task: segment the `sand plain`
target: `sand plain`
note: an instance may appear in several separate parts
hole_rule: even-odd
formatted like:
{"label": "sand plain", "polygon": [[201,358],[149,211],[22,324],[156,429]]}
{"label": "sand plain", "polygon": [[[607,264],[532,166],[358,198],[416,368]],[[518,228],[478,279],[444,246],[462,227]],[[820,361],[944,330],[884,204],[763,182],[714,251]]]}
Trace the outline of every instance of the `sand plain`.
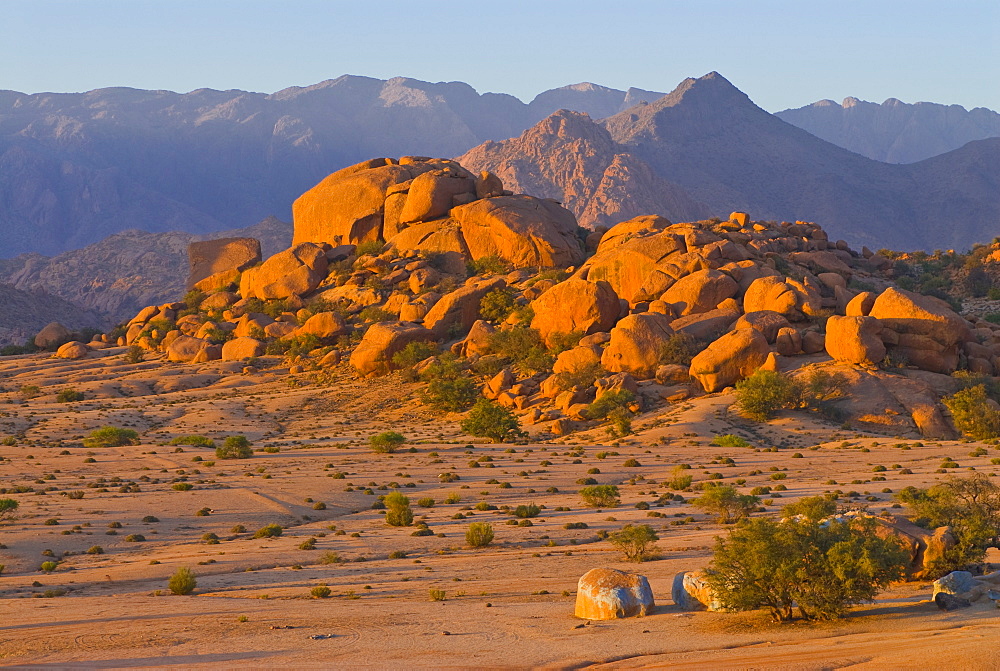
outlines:
{"label": "sand plain", "polygon": [[[121,349],[111,348],[76,362],[36,355],[0,359],[0,437],[18,435],[14,445],[0,445],[0,486],[21,504],[16,518],[0,526],[0,664],[19,668],[345,668],[555,668],[668,666],[688,669],[997,668],[998,610],[983,606],[942,614],[931,602],[928,582],[901,583],[840,622],[773,625],[764,614],[683,613],[670,602],[670,586],[676,572],[705,567],[720,526],[686,502],[658,503],[676,465],[689,464],[696,483],[711,478],[742,487],[783,484],[787,490],[764,497],[767,513],[801,497],[840,489],[848,502],[877,512],[892,505],[892,491],[935,481],[944,459],[993,475],[996,446],[859,432],[790,412],[765,425],[749,423],[731,410],[732,395],[715,394],[652,410],[634,421],[635,435],[613,441],[598,429],[520,446],[471,441],[458,430],[457,417],[433,413],[414,399],[419,386],[394,377],[359,382],[346,367],[292,376],[277,358],[245,373],[242,363],[171,364],[153,357],[141,364],[124,364]],[[576,581],[598,565],[637,571],[649,577],[659,608],[648,617],[588,624],[573,617]],[[617,530],[626,523],[650,524],[659,532],[660,560],[629,564],[597,532]],[[176,435],[246,435],[258,451],[247,460],[217,460],[209,448],[165,445]],[[410,497],[414,513],[434,535],[413,536],[414,527],[389,528],[371,502],[396,488]],[[141,445],[85,449],[80,440],[95,428],[109,424],[139,430]],[[577,492],[584,476],[621,488],[621,506],[602,510],[585,507]],[[373,454],[367,437],[390,428],[406,435],[408,444],[396,454]],[[483,501],[499,508],[532,502],[545,507],[529,526],[512,525],[509,511],[473,509]],[[194,569],[199,585],[192,596],[169,596],[167,580],[181,565]],[[464,532],[471,521],[492,522],[497,540],[475,551],[465,545]],[[745,437],[753,447],[713,447],[715,436],[732,433]],[[254,531],[271,522],[285,527],[281,537],[254,539]],[[57,403],[57,391],[70,387],[84,393],[85,401]],[[310,596],[318,584],[331,588],[329,599]],[[37,385],[38,395],[27,400],[19,389]],[[55,572],[39,570],[46,560],[59,560]],[[444,590],[444,601],[431,601],[430,590]],[[312,537],[316,549],[300,549]]]}

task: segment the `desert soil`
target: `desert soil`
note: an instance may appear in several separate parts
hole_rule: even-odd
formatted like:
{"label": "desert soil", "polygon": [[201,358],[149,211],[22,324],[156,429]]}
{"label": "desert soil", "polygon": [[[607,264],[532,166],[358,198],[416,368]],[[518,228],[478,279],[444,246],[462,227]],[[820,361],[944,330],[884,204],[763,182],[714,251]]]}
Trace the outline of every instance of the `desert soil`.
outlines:
{"label": "desert soil", "polygon": [[[125,363],[114,347],[83,362],[34,356],[0,358],[0,437],[19,436],[0,448],[0,487],[20,503],[18,515],[0,526],[0,663],[17,668],[250,667],[533,667],[554,668],[667,666],[680,669],[997,668],[998,610],[982,605],[946,614],[935,609],[928,582],[899,584],[840,622],[773,625],[764,614],[684,613],[670,602],[674,574],[704,567],[722,527],[686,502],[657,503],[678,464],[689,464],[696,483],[710,478],[747,487],[785,485],[764,502],[769,513],[799,498],[839,489],[875,513],[893,505],[891,490],[934,482],[945,459],[993,475],[998,451],[993,445],[858,433],[799,413],[788,413],[765,425],[749,423],[731,410],[732,395],[716,394],[656,409],[635,421],[635,435],[614,441],[600,429],[514,447],[471,441],[458,430],[457,417],[434,414],[416,400],[417,387],[394,376],[361,383],[346,368],[292,376],[278,364],[244,372],[242,364]],[[576,582],[588,570],[602,565],[646,574],[657,599],[657,611],[644,618],[586,623],[573,617]],[[597,532],[617,530],[627,523],[651,524],[659,535],[659,560],[630,564]],[[388,527],[372,503],[398,486],[434,535],[414,536],[415,527]],[[218,460],[210,448],[165,444],[188,433],[217,439],[243,433],[259,451],[247,460]],[[138,446],[87,449],[80,442],[92,429],[107,425],[135,428],[143,439]],[[585,477],[620,486],[621,506],[601,510],[585,507],[577,493]],[[510,525],[510,512],[473,509],[479,502],[512,507],[533,502],[544,507],[531,526]],[[497,537],[487,549],[468,549],[464,532],[473,521],[491,521]],[[374,454],[367,437],[390,428],[409,440],[396,454]],[[193,596],[171,596],[166,581],[181,566],[195,570],[198,584]],[[718,447],[711,444],[719,434],[743,435],[752,447]],[[254,531],[272,522],[285,527],[281,537],[254,539]],[[68,387],[85,393],[83,402],[57,403],[55,394]],[[19,389],[37,384],[38,395],[27,400]],[[310,595],[320,584],[330,587],[328,599]],[[41,563],[55,560],[56,571],[40,571]],[[431,601],[431,589],[444,591],[444,600]],[[312,537],[316,549],[299,548]]]}

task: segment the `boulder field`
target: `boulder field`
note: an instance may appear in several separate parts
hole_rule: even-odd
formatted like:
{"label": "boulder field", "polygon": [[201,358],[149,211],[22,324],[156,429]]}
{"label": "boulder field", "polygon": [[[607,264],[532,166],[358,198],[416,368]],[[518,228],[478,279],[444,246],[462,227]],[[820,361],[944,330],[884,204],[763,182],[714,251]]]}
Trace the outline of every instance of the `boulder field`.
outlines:
{"label": "boulder field", "polygon": [[[262,261],[254,244],[238,239],[191,249],[191,291],[184,301],[148,307],[102,340],[163,352],[171,361],[242,360],[268,354],[291,354],[315,362],[348,360],[360,376],[384,375],[401,366],[393,357],[414,342],[428,343],[427,353],[451,351],[467,368],[486,360],[483,394],[514,410],[524,422],[558,434],[580,427],[587,404],[607,390],[633,391],[637,408],[651,408],[699,394],[721,392],[763,367],[799,374],[817,367],[844,374],[850,391],[842,406],[851,421],[867,429],[948,437],[953,432],[938,400],[958,386],[950,375],[959,369],[990,377],[1000,375],[1000,326],[956,313],[947,302],[895,287],[890,258],[831,240],[816,223],[752,221],[747,213],[734,212],[728,219],[675,223],[656,215],[640,216],[594,232],[579,227],[573,215],[556,201],[509,193],[492,173],[472,174],[453,160],[407,157],[374,159],[333,173],[295,201],[293,246]],[[551,363],[526,370],[495,350],[496,334],[510,331],[550,349]],[[66,334],[50,331],[43,335],[54,342]]]}

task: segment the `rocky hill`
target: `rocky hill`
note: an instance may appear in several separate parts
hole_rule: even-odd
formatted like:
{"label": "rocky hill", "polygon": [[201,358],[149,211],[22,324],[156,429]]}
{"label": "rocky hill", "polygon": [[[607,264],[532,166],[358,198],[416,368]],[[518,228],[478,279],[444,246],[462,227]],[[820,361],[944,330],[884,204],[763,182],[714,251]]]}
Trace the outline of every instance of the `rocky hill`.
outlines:
{"label": "rocky hill", "polygon": [[[373,159],[328,176],[295,202],[294,245],[237,275],[224,266],[231,250],[218,247],[219,259],[204,258],[217,272],[194,285],[206,294],[144,308],[125,325],[88,346],[77,344],[59,355],[82,358],[111,344],[132,345],[176,362],[249,361],[283,356],[292,375],[323,372],[345,359],[360,377],[379,377],[402,369],[408,378],[434,382],[424,399],[452,412],[468,410],[480,395],[511,411],[536,434],[561,435],[607,420],[612,431],[626,431],[628,416],[699,395],[721,391],[763,369],[789,375],[816,393],[801,402],[812,411],[865,430],[946,438],[956,433],[940,401],[967,380],[990,378],[1000,373],[1000,326],[974,315],[961,316],[944,300],[902,289],[904,275],[911,287],[927,255],[893,259],[831,239],[816,223],[755,221],[740,211],[719,219],[674,224],[659,216],[639,216],[594,233],[579,227],[572,213],[552,201],[510,192],[492,172],[474,174],[450,159]],[[620,402],[617,414],[598,415],[594,403],[612,391]],[[936,262],[963,267],[964,260],[950,257]],[[975,257],[982,263],[992,248]]]}
{"label": "rocky hill", "polygon": [[875,160],[891,163],[913,163],[955,150],[970,142],[1000,136],[1000,113],[984,108],[966,110],[963,106],[920,102],[908,104],[892,98],[878,104],[849,97],[839,104],[831,100],[822,100],[801,108],[784,110],[775,114],[781,119],[829,142]]}
{"label": "rocky hill", "polygon": [[543,120],[516,138],[499,142],[487,142],[469,151],[457,160],[471,169],[492,171],[512,190],[558,200],[576,214],[580,224],[585,227],[610,226],[625,219],[644,214],[655,213],[677,220],[693,220],[713,216],[712,208],[693,199],[681,188],[656,175],[649,165],[615,142],[605,128],[584,114],[563,109]]}
{"label": "rocky hill", "polygon": [[[1000,171],[993,165],[1000,157],[1000,139],[983,140],[935,158],[905,166],[874,161],[826,142],[764,111],[718,73],[712,73],[699,79],[688,79],[670,94],[650,104],[641,104],[596,123],[577,116],[568,124],[564,113],[542,122],[515,141],[483,144],[462,157],[472,168],[493,170],[515,183],[537,188],[565,201],[586,223],[600,219],[586,211],[595,197],[598,209],[606,211],[663,213],[683,202],[681,213],[692,212],[692,204],[721,216],[733,208],[754,211],[762,220],[822,220],[830,235],[873,248],[917,249],[952,248],[963,250],[995,236],[995,223],[1000,213]],[[644,167],[653,175],[636,181],[635,192],[643,197],[633,202],[631,186],[601,194],[595,185],[607,182],[607,156],[613,155],[616,161]],[[659,179],[661,199],[644,197],[653,178]],[[594,150],[598,138],[604,141],[604,149]]]}
{"label": "rocky hill", "polygon": [[177,231],[198,234],[238,227],[272,214],[287,220],[294,198],[331,171],[375,155],[457,155],[486,140],[510,138],[561,107],[569,106],[603,116],[662,94],[634,89],[625,92],[586,83],[546,92],[527,105],[509,94],[478,93],[464,82],[430,83],[404,78],[386,80],[346,75],[308,87],[293,87],[272,94],[201,89],[187,93],[111,88],[76,94],[25,94],[0,90],[0,236],[5,242],[0,256],[34,252],[50,255],[92,244],[112,234],[133,228],[151,232]]}
{"label": "rocky hill", "polygon": [[[203,236],[177,232],[153,233],[133,229],[112,235],[97,243],[52,257],[30,254],[0,261],[0,282],[8,283],[23,293],[19,304],[25,305],[38,295],[41,305],[55,296],[63,300],[59,304],[74,306],[70,312],[84,313],[99,319],[103,325],[117,323],[145,305],[169,301],[184,293],[188,269],[188,247],[194,240],[235,236],[253,237],[260,240],[265,255],[271,255],[287,247],[291,238],[291,225],[269,217],[255,226]],[[36,319],[17,323],[17,332],[29,332],[39,326]],[[58,314],[42,324],[59,319]],[[82,325],[97,325],[75,319]]]}

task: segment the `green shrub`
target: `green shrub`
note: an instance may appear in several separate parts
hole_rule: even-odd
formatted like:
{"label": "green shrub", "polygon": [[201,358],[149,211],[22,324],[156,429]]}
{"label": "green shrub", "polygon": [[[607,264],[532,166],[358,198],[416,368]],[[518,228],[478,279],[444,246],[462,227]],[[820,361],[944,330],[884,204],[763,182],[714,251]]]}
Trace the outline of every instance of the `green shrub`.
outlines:
{"label": "green shrub", "polygon": [[890,582],[902,577],[909,556],[895,539],[880,538],[874,531],[874,521],[863,519],[823,526],[813,521],[776,521],[761,518],[746,521],[733,529],[726,539],[718,538],[707,576],[708,583],[725,609],[739,611],[766,608],[776,622],[791,620],[795,605],[805,619],[829,619],[841,616],[849,606],[870,601]]}
{"label": "green shrub", "polygon": [[655,557],[657,549],[655,543],[659,537],[649,525],[635,525],[627,524],[619,531],[611,533],[607,540],[624,554],[626,561],[643,562]]}
{"label": "green shrub", "polygon": [[986,388],[984,384],[980,384],[961,390],[950,396],[943,398],[942,401],[951,412],[955,426],[966,436],[975,440],[987,440],[1000,437],[1000,411],[995,410],[990,406]]}
{"label": "green shrub", "polygon": [[386,524],[393,526],[409,526],[413,521],[413,514],[410,508],[410,499],[398,491],[393,491],[385,497],[384,502],[387,510],[385,518]]}
{"label": "green shrub", "polygon": [[252,538],[256,539],[280,537],[283,532],[283,528],[279,525],[275,523],[271,523],[259,529],[253,534]]}
{"label": "green shrub", "polygon": [[331,596],[332,591],[328,586],[324,585],[320,585],[312,588],[310,592],[311,596],[315,598],[327,598]]}
{"label": "green shrub", "polygon": [[12,518],[19,507],[18,501],[8,498],[0,498],[0,522],[8,518]]}
{"label": "green shrub", "polygon": [[22,385],[19,389],[19,394],[25,399],[29,399],[34,398],[40,395],[41,391],[40,386],[31,384]]}
{"label": "green shrub", "polygon": [[717,516],[717,521],[724,524],[734,522],[748,516],[757,506],[760,500],[756,495],[740,495],[733,486],[718,486],[707,489],[703,494],[692,501],[693,505],[709,513]]}
{"label": "green shrub", "polygon": [[938,566],[932,567],[936,573],[943,574],[953,570],[960,570],[983,560],[988,549],[1000,533],[1000,488],[982,473],[975,473],[967,477],[949,476],[939,483],[929,488],[923,489],[910,486],[902,489],[894,498],[914,511],[916,523],[929,529],[949,525],[956,540],[956,546],[946,550],[944,558]]}
{"label": "green shrub", "polygon": [[483,522],[473,522],[466,531],[466,541],[469,546],[473,548],[479,548],[488,546],[494,540],[494,532],[492,527],[489,523]]}
{"label": "green shrub", "polygon": [[216,446],[214,441],[202,435],[186,435],[176,437],[169,442],[169,445],[182,445],[203,447],[210,448],[215,448]]}
{"label": "green shrub", "polygon": [[669,336],[660,347],[659,360],[660,364],[673,364],[689,366],[693,358],[707,347],[707,344],[688,334],[678,332]]}
{"label": "green shrub", "polygon": [[427,384],[421,395],[423,401],[438,410],[446,412],[460,412],[466,410],[472,406],[479,395],[479,387],[451,354],[443,356],[437,361],[428,366],[422,374],[422,378]]}
{"label": "green shrub", "polygon": [[819,521],[836,513],[836,502],[832,499],[821,496],[804,497],[796,502],[785,505],[781,513],[787,518],[789,518],[801,515],[806,519],[812,521]]}
{"label": "green shrub", "polygon": [[514,414],[509,410],[490,400],[481,398],[476,403],[461,424],[461,430],[472,436],[488,438],[495,443],[501,443],[515,440],[523,436],[519,422]]}
{"label": "green shrub", "polygon": [[485,275],[493,275],[506,274],[510,272],[512,267],[509,262],[497,255],[490,255],[478,259],[467,261],[467,271],[470,276]]}
{"label": "green shrub", "polygon": [[415,341],[408,344],[401,350],[393,355],[392,360],[393,364],[404,369],[409,369],[428,358],[436,355],[440,352],[436,343],[427,341]]}
{"label": "green shrub", "polygon": [[371,449],[377,453],[394,453],[406,440],[404,436],[394,431],[387,431],[370,437],[369,442]]}
{"label": "green shrub", "polygon": [[172,485],[172,489],[179,491],[189,491],[193,489],[194,485],[190,483],[186,482],[177,482]]}
{"label": "green shrub", "polygon": [[190,568],[185,567],[181,567],[172,575],[168,582],[168,588],[174,595],[187,595],[192,593],[197,585],[196,576]]}
{"label": "green shrub", "polygon": [[58,392],[56,399],[58,403],[64,403],[75,402],[84,400],[84,394],[72,388],[67,388]]}
{"label": "green shrub", "polygon": [[54,561],[45,561],[40,566],[40,570],[44,572],[49,573],[54,572],[58,566],[58,562]]}
{"label": "green shrub", "polygon": [[533,518],[540,514],[540,508],[533,503],[525,505],[518,505],[515,509],[513,515],[518,518]]}
{"label": "green shrub", "polygon": [[446,598],[446,594],[445,590],[430,588],[429,591],[429,597],[431,601],[444,601]]}
{"label": "green shrub", "polygon": [[613,508],[618,506],[620,502],[619,491],[617,486],[613,485],[593,485],[582,488],[579,493],[585,504],[591,507],[602,508]]}
{"label": "green shrub", "polygon": [[480,301],[479,308],[479,314],[485,320],[496,323],[503,322],[512,313],[516,306],[514,299],[514,293],[510,289],[504,288],[499,288],[491,291],[484,295]]}
{"label": "green shrub", "polygon": [[518,326],[505,330],[499,330],[489,336],[488,345],[490,352],[502,357],[513,365],[522,375],[532,375],[536,373],[550,371],[554,362],[554,358],[545,345],[538,331],[526,326]]}
{"label": "green shrub", "polygon": [[374,241],[363,242],[358,245],[355,252],[356,256],[359,257],[367,255],[376,256],[381,255],[385,249],[386,243],[380,240],[372,240]]}
{"label": "green shrub", "polygon": [[106,426],[95,430],[90,433],[89,437],[83,440],[83,445],[88,448],[99,447],[114,447],[130,445],[135,445],[139,443],[138,434],[135,430],[121,428],[110,426]]}
{"label": "green shrub", "polygon": [[226,438],[223,445],[216,448],[215,454],[218,459],[246,459],[252,457],[253,451],[247,438],[242,435],[234,435]]}
{"label": "green shrub", "polygon": [[771,418],[777,410],[793,405],[798,399],[798,390],[794,382],[786,375],[775,371],[765,370],[758,370],[751,376],[736,383],[736,393],[737,401],[741,409],[746,416],[757,421],[765,421]]}
{"label": "green shrub", "polygon": [[125,362],[131,364],[137,364],[143,362],[145,353],[143,349],[136,345],[130,345],[123,356]]}
{"label": "green shrub", "polygon": [[724,447],[751,447],[751,444],[743,438],[737,435],[731,434],[717,436],[710,445]]}

